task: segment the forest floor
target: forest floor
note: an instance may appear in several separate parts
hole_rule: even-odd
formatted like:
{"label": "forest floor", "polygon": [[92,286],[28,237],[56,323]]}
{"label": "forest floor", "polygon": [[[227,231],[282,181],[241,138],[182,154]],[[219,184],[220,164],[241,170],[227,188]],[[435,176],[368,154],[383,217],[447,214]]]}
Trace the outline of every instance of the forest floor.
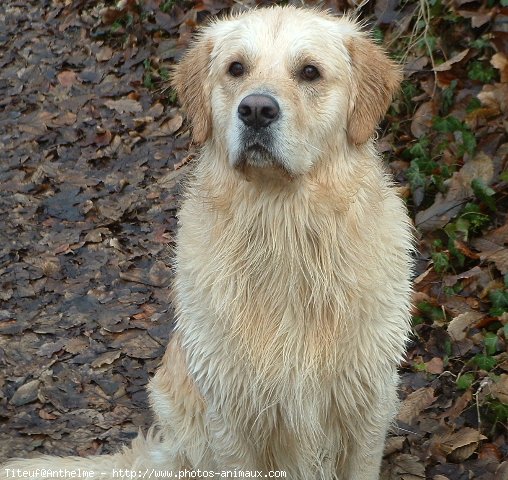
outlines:
{"label": "forest floor", "polygon": [[[206,0],[199,2],[167,0],[124,0],[118,3],[87,0],[8,0],[0,3],[0,404],[0,460],[39,453],[91,455],[112,452],[151,424],[145,385],[157,367],[172,328],[171,263],[181,178],[185,175],[196,152],[168,81],[171,67],[184,51],[195,28],[213,14],[255,5],[256,1]],[[397,426],[387,442],[383,479],[508,480],[507,422],[508,418],[508,138],[508,8],[506,0],[438,0],[420,1],[378,0],[367,3],[358,11],[394,58],[405,64],[405,81],[383,124],[378,143],[408,205],[418,231],[419,250],[413,313],[414,333],[401,373],[401,407]],[[352,7],[344,0],[328,1],[323,5],[337,12]]]}

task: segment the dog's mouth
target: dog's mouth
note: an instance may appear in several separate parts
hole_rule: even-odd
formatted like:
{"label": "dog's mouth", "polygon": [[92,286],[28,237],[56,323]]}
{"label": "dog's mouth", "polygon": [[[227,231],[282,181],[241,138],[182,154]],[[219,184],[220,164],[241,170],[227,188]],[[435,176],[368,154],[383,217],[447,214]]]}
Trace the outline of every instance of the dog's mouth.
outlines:
{"label": "dog's mouth", "polygon": [[276,163],[278,163],[277,160],[269,148],[264,145],[256,142],[249,145],[245,146],[243,150],[240,152],[238,164],[248,164],[252,166],[259,167],[265,167],[272,166]]}
{"label": "dog's mouth", "polygon": [[241,151],[235,164],[235,169],[243,174],[249,180],[253,180],[257,178],[266,180],[270,178],[283,178],[290,181],[294,175],[289,171],[281,160],[266,146],[258,143],[254,143],[247,146]]}
{"label": "dog's mouth", "polygon": [[252,132],[249,128],[241,134],[241,148],[238,154],[235,166],[248,165],[255,167],[262,168],[283,164],[276,154],[273,147],[273,132],[269,129],[264,129],[261,131]]}

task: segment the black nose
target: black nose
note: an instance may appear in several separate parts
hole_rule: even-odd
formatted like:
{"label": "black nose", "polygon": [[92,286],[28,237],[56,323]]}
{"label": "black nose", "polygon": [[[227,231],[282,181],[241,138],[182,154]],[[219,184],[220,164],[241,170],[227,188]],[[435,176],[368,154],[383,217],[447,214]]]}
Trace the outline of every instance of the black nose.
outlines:
{"label": "black nose", "polygon": [[251,94],[244,98],[240,103],[238,107],[238,115],[245,125],[255,128],[259,128],[266,127],[276,120],[279,116],[280,110],[279,106],[276,100],[270,96],[259,94]]}

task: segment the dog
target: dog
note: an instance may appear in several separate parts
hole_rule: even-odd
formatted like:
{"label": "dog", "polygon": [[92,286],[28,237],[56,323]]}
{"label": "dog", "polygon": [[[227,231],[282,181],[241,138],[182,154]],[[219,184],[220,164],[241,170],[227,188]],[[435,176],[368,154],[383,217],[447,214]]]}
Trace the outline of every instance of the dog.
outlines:
{"label": "dog", "polygon": [[203,147],[189,180],[179,218],[175,286],[177,325],[161,364],[149,387],[151,406],[156,417],[155,428],[115,455],[92,457],[47,457],[12,461],[1,467],[0,478],[17,478],[27,469],[34,478],[46,478],[57,469],[88,471],[100,478],[117,478],[120,470],[139,477],[144,470],[181,478],[272,476],[297,480],[371,480],[379,478],[384,440],[397,409],[398,365],[403,356],[409,328],[412,231],[404,203],[397,195],[374,147],[375,128],[384,115],[401,80],[400,70],[352,19],[294,7],[273,7],[254,10],[211,23],[202,30],[174,72],[173,85],[192,125],[194,141]]}

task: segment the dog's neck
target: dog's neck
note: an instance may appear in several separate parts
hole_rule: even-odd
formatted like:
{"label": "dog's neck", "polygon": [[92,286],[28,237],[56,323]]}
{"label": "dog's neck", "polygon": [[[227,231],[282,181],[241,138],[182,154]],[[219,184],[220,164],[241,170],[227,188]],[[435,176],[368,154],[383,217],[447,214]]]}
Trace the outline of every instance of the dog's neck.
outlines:
{"label": "dog's neck", "polygon": [[[240,203],[247,202],[251,205],[264,205],[270,208],[279,202],[289,208],[288,204],[293,203],[296,208],[312,200],[314,204],[333,211],[344,213],[348,211],[360,188],[364,188],[369,191],[368,196],[381,196],[380,186],[384,182],[379,180],[384,174],[383,168],[375,153],[372,142],[359,146],[352,145],[347,148],[341,145],[331,149],[328,157],[318,159],[306,174],[293,175],[283,168],[274,166],[260,167],[244,165],[239,168],[233,168],[223,160],[228,156],[221,145],[211,142],[204,145],[202,156],[207,162],[198,161],[194,173],[193,195],[198,195],[207,206],[218,212],[239,208]],[[381,200],[372,198],[375,203]]]}

